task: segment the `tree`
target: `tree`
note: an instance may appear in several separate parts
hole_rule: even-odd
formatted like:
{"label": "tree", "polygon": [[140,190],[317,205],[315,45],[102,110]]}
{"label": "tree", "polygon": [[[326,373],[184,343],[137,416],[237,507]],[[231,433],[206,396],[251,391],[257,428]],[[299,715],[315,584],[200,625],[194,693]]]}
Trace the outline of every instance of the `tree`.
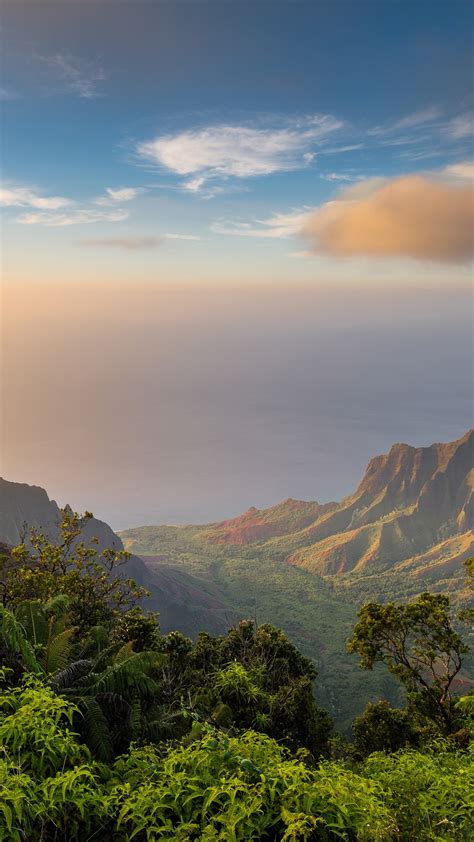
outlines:
{"label": "tree", "polygon": [[38,530],[31,530],[24,542],[6,554],[0,555],[1,600],[4,606],[13,610],[21,603],[35,599],[43,603],[60,594],[66,595],[69,602],[68,614],[71,625],[75,627],[78,638],[94,626],[106,624],[110,625],[119,614],[135,606],[147,592],[132,580],[121,575],[122,568],[131,555],[126,551],[109,548],[98,551],[95,539],[88,547],[80,538],[85,525],[93,516],[88,512],[82,517],[66,508],[61,510],[60,533],[59,541],[54,542]]}
{"label": "tree", "polygon": [[408,745],[415,746],[419,741],[419,735],[414,727],[408,709],[392,708],[387,701],[381,700],[376,703],[369,702],[362,714],[355,719],[352,725],[354,736],[354,742],[357,753],[363,757],[377,751],[394,752]]}
{"label": "tree", "polygon": [[349,651],[360,654],[362,669],[372,669],[375,663],[382,662],[400,680],[407,690],[410,705],[419,715],[434,722],[441,732],[448,735],[456,730],[457,718],[452,691],[453,681],[461,670],[464,654],[469,650],[453,627],[449,611],[450,607],[449,599],[442,595],[435,595],[425,592],[415,601],[406,605],[369,603],[358,612],[359,621],[354,628],[348,647]]}

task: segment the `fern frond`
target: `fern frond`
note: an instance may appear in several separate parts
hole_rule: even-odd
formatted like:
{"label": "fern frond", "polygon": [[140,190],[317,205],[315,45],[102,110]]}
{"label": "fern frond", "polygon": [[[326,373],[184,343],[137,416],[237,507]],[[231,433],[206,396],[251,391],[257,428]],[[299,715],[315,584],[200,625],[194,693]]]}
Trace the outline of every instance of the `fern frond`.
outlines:
{"label": "fern frond", "polygon": [[13,613],[0,604],[0,635],[9,649],[20,654],[24,665],[33,673],[42,673],[42,669],[27,638],[25,629]]}
{"label": "fern frond", "polygon": [[73,627],[60,632],[51,638],[48,642],[43,658],[43,666],[46,672],[53,673],[59,670],[64,670],[68,665],[71,646],[71,638],[77,629]]}
{"label": "fern frond", "polygon": [[48,621],[43,611],[42,605],[39,600],[29,600],[21,602],[16,609],[15,614],[19,621],[23,626],[25,630],[27,638],[33,646],[41,645],[45,645],[48,637]]}
{"label": "fern frond", "polygon": [[113,753],[112,746],[112,742],[108,720],[104,714],[100,705],[94,697],[85,697],[79,700],[79,708],[83,715],[83,719],[86,742],[96,758],[102,762],[109,762]]}
{"label": "fern frond", "polygon": [[55,673],[50,680],[50,685],[55,692],[59,692],[73,687],[78,680],[89,674],[93,664],[92,660],[82,659],[74,662],[68,665],[63,669]]}

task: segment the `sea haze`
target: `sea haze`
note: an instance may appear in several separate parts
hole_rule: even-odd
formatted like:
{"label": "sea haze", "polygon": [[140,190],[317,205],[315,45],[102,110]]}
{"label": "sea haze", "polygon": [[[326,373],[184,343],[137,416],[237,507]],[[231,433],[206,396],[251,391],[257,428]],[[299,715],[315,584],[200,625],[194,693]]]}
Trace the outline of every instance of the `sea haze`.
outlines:
{"label": "sea haze", "polygon": [[78,285],[12,284],[4,290],[2,474],[6,479],[43,485],[61,505],[68,501],[78,510],[90,509],[117,529],[150,523],[208,522],[232,516],[252,506],[265,507],[287,497],[321,500],[337,499],[353,490],[369,459],[401,440],[417,446],[458,437],[472,424],[472,291],[468,285],[393,288],[382,283],[355,289],[347,285],[209,287],[115,284]]}

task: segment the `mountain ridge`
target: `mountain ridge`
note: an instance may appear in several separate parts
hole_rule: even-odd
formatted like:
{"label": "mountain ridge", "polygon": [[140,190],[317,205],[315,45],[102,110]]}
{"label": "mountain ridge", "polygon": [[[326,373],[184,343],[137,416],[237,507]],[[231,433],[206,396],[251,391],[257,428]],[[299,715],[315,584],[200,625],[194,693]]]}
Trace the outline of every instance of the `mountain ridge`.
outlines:
{"label": "mountain ridge", "polygon": [[[267,509],[251,507],[241,515],[216,523],[184,527],[178,544],[188,536],[195,551],[199,552],[199,546],[213,545],[228,553],[242,552],[268,556],[317,574],[348,594],[352,586],[358,592],[364,579],[370,585],[369,596],[378,576],[383,578],[403,568],[410,579],[414,596],[426,577],[436,589],[437,579],[432,574],[437,570],[441,581],[450,576],[458,577],[458,591],[462,592],[462,560],[474,552],[474,428],[455,441],[415,447],[405,443],[394,443],[388,453],[372,457],[354,492],[338,502],[320,503],[289,498]],[[140,536],[153,534],[153,527],[137,528],[120,532],[128,548],[144,556],[157,550],[161,534],[156,530],[156,540],[142,543]],[[450,548],[458,565],[450,563]],[[407,589],[404,582],[401,593]]]}

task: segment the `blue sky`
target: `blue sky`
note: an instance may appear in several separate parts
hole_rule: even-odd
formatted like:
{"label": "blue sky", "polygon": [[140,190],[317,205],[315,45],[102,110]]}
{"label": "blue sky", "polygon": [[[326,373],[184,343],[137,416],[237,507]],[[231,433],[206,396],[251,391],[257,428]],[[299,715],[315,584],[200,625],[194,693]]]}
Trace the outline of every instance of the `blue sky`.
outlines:
{"label": "blue sky", "polygon": [[328,500],[352,491],[370,457],[400,439],[417,445],[459,437],[472,422],[473,91],[472,4],[466,0],[290,0],[196,0],[86,0],[3,0],[1,28],[2,190],[2,266],[4,281],[2,472],[8,479],[41,484],[60,502],[95,511],[119,528],[154,521],[212,520],[291,496]]}
{"label": "blue sky", "polygon": [[[111,272],[134,263],[145,276],[159,270],[177,277],[226,274],[225,257],[257,260],[251,279],[266,278],[257,261],[265,259],[267,270],[280,272],[283,259],[288,270],[307,280],[315,268],[331,276],[358,276],[357,267],[316,257],[308,267],[309,252],[301,236],[302,215],[341,195],[344,188],[376,178],[390,179],[415,173],[443,174],[447,166],[468,164],[472,158],[472,8],[469,2],[397,2],[344,2],[141,2],[5,2],[3,16],[3,126],[2,171],[6,187],[17,191],[6,198],[7,273],[28,278],[32,270],[21,244],[28,240],[44,262],[39,267],[49,278],[65,271],[62,258],[74,260],[82,249],[82,271],[91,272],[91,260],[105,261]],[[370,262],[362,272],[381,271]],[[37,198],[54,200],[39,208]],[[305,265],[293,266],[298,255]]]}

